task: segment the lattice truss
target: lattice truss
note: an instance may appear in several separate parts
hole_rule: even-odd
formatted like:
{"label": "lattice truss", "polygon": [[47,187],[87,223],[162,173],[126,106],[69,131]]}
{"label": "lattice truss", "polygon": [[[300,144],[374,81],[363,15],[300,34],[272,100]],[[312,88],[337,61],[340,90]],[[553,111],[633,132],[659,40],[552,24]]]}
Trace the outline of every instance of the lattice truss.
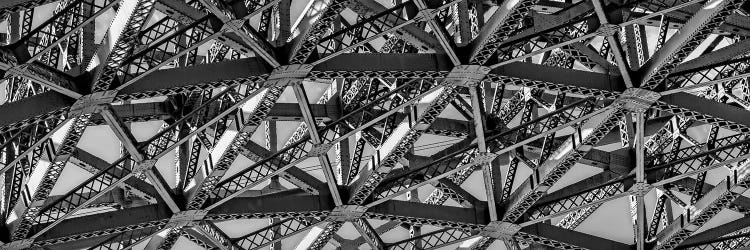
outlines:
{"label": "lattice truss", "polygon": [[[742,194],[750,187],[750,3],[740,0],[393,0],[0,0],[0,70],[3,74],[0,111],[1,214],[5,222],[0,233],[1,249],[486,249],[729,249],[750,246],[750,198]],[[627,210],[625,223],[610,218],[614,206]],[[626,236],[603,233],[612,228],[624,229]]]}

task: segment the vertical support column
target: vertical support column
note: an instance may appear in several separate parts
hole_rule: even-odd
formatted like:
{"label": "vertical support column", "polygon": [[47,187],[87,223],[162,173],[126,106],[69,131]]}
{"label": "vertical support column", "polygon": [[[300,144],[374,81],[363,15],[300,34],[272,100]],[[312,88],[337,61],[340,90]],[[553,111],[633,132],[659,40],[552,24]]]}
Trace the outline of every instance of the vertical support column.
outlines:
{"label": "vertical support column", "polygon": [[[484,120],[485,114],[483,102],[482,102],[479,89],[483,83],[480,83],[479,86],[473,86],[469,87],[471,99],[472,111],[474,119],[474,125],[478,147],[478,154],[487,154],[487,147],[485,142],[484,127]],[[494,191],[495,187],[491,162],[486,162],[482,167],[483,176],[489,211],[490,219],[492,221],[498,220],[498,216]]]}
{"label": "vertical support column", "polygon": [[[336,149],[337,161],[337,168],[336,172],[337,182],[342,185],[346,185],[350,171],[349,167],[351,164],[351,158],[349,148],[349,139],[345,139],[335,145],[336,146],[335,151]],[[343,130],[340,126],[337,130]],[[343,134],[342,132],[338,134]]]}
{"label": "vertical support column", "polygon": [[[280,183],[280,179],[277,175],[271,178],[268,188],[272,190],[282,190],[283,188]],[[282,241],[277,241],[270,244],[270,248],[273,250],[282,250]],[[273,235],[272,239],[277,239],[281,237],[281,229],[278,225],[272,231]],[[269,220],[271,225],[276,225],[282,220],[278,218],[273,218]],[[275,146],[271,152],[276,152]],[[269,123],[275,123],[275,121],[269,121]],[[275,129],[275,124],[273,128]]]}
{"label": "vertical support column", "polygon": [[277,125],[276,121],[271,120],[265,122],[266,146],[267,149],[272,153],[276,153],[278,149],[278,144]]}
{"label": "vertical support column", "polygon": [[295,95],[300,106],[305,122],[308,124],[310,137],[314,144],[314,149],[311,150],[311,154],[317,154],[319,160],[330,192],[336,206],[341,206],[343,202],[339,193],[337,184],[331,166],[327,153],[331,146],[323,143],[319,134],[318,134],[316,122],[312,114],[302,80],[293,85]]}
{"label": "vertical support column", "polygon": [[607,34],[604,34],[609,45],[611,50],[611,52],[614,57],[619,70],[623,78],[625,84],[628,88],[632,88],[634,86],[631,78],[630,73],[626,65],[628,65],[626,60],[624,57],[624,53],[620,45],[620,43],[615,35],[616,31],[620,28],[616,25],[609,24],[607,17],[600,0],[592,0],[597,15],[601,24],[601,29]]}
{"label": "vertical support column", "polygon": [[644,249],[646,229],[646,221],[644,196],[647,191],[645,188],[645,167],[644,163],[645,153],[644,145],[645,143],[644,138],[645,110],[636,110],[633,114],[635,117],[635,143],[634,141],[636,158],[636,187],[638,191],[635,198],[636,200],[636,231],[635,229],[636,237],[637,250],[642,250]]}
{"label": "vertical support column", "polygon": [[634,134],[633,121],[632,116],[626,116],[625,119],[620,120],[619,124],[621,144],[623,148],[633,147],[632,143],[633,143]]}
{"label": "vertical support column", "polygon": [[629,111],[629,115],[633,115],[635,120],[633,146],[632,146],[635,151],[636,158],[635,169],[635,183],[632,188],[633,192],[630,197],[631,205],[631,212],[637,249],[641,250],[645,248],[645,240],[647,232],[644,196],[650,189],[649,185],[646,183],[645,174],[645,146],[646,142],[644,138],[645,128],[645,113],[654,102],[659,99],[660,95],[655,92],[643,89],[634,88],[630,88],[623,93],[620,99],[625,109]]}
{"label": "vertical support column", "polygon": [[[173,189],[175,193],[180,194],[183,192],[184,188],[187,184],[189,176],[188,173],[190,167],[190,161],[191,155],[197,155],[191,149],[197,150],[199,155],[200,151],[200,143],[198,140],[195,140],[191,148],[189,141],[181,144],[176,150],[177,157],[175,157],[175,165],[176,169],[175,173],[176,181],[175,188]],[[183,137],[190,132],[187,126],[182,126],[179,132],[179,137]]]}
{"label": "vertical support column", "polygon": [[[347,185],[351,162],[349,139],[345,139],[334,145],[337,159],[336,160],[336,167],[335,174],[337,183],[341,185]],[[352,87],[352,83],[342,79],[337,79],[330,84],[335,84],[339,97],[343,97],[346,91]],[[344,129],[343,125],[335,126],[335,133],[339,136],[344,134]],[[345,101],[341,98],[336,98],[336,103],[342,107],[346,107]]]}
{"label": "vertical support column", "polygon": [[[418,237],[422,234],[421,231],[421,226],[412,224],[414,225],[410,225],[409,230],[409,236],[410,238],[414,238]],[[413,190],[408,193],[407,194],[407,200],[418,203],[420,202],[418,190]],[[422,242],[420,241],[415,241],[415,245],[412,247],[415,249],[422,249]]]}

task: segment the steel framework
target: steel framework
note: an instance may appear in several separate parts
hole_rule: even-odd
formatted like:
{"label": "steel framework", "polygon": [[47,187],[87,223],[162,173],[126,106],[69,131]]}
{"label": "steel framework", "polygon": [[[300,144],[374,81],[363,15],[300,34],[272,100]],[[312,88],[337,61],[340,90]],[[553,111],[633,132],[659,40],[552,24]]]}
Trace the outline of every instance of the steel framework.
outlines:
{"label": "steel framework", "polygon": [[[750,188],[750,4],[740,0],[393,0],[14,0],[0,1],[0,18],[5,26],[0,48],[1,95],[0,118],[1,213],[5,222],[0,233],[1,249],[172,249],[178,242],[208,249],[321,249],[502,249],[727,249],[750,247],[750,221],[745,217],[726,223],[706,224],[724,209],[749,214],[750,198],[741,195]],[[602,205],[621,198],[630,202],[633,236],[632,245],[575,230]],[[107,161],[79,147],[87,127],[107,126],[121,143],[119,159]],[[578,163],[601,169],[599,173],[577,181],[562,180]],[[132,123],[161,123],[159,131],[144,139],[134,134]],[[73,183],[60,175],[68,168],[88,171],[83,181]],[[227,224],[248,219],[256,228],[237,235]],[[358,236],[346,238],[342,228],[353,228]],[[281,128],[279,121],[294,122],[295,129]],[[470,193],[466,186],[481,187],[482,193]],[[480,175],[482,184],[470,181],[473,173]],[[395,241],[383,236],[401,232]]]}

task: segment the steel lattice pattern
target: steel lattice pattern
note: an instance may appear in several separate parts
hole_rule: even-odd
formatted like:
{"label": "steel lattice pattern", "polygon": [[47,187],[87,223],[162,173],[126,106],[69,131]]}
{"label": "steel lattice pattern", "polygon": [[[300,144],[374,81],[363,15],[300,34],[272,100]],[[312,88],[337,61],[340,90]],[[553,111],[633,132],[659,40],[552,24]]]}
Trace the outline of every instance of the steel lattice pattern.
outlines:
{"label": "steel lattice pattern", "polygon": [[[749,219],[727,220],[724,209],[748,215],[750,199],[742,195],[750,186],[750,2],[739,0],[397,0],[9,0],[0,2],[0,87],[0,165],[3,173],[0,212],[5,220],[0,249],[179,249],[187,246],[206,249],[506,249],[735,249],[750,246]],[[617,200],[629,201],[628,225],[607,225],[632,229],[632,235],[612,239],[584,230]],[[116,157],[105,157],[85,150],[99,127],[106,128],[119,144]],[[584,168],[598,170],[582,179],[568,174]],[[84,170],[75,179],[69,173]]]}

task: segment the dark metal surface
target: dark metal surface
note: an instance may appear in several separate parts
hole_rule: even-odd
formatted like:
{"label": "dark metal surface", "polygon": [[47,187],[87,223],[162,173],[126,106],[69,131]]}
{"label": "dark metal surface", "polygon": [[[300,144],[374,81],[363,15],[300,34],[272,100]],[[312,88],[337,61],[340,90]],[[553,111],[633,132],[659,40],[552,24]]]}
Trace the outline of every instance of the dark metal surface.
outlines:
{"label": "dark metal surface", "polygon": [[[362,247],[377,249],[492,249],[504,243],[509,248],[616,249],[731,249],[750,246],[750,229],[745,218],[706,228],[725,208],[743,214],[750,212],[750,201],[742,195],[750,186],[750,20],[744,0],[712,0],[434,1],[312,0],[309,5],[287,0],[0,0],[0,17],[6,22],[0,54],[3,94],[0,109],[0,165],[4,175],[1,212],[5,222],[0,233],[1,249],[133,249],[172,249],[181,238],[206,249],[352,249]],[[629,196],[633,223],[634,232],[632,245],[575,230],[605,203]],[[106,161],[78,147],[90,126],[109,126],[123,146],[117,160]],[[218,222],[262,218],[268,225],[231,238]],[[91,173],[64,191],[52,192],[64,170],[75,166]],[[601,169],[600,173],[573,182],[563,177],[580,163]],[[161,122],[160,132],[138,141],[131,123]],[[391,243],[381,237],[398,227],[411,232]],[[337,232],[349,224],[360,237],[346,240]],[[156,163],[174,156],[174,170],[166,171]],[[96,20],[114,13],[112,24],[101,30]],[[481,189],[489,201],[466,189],[467,184]],[[658,193],[654,204],[645,204],[645,194]],[[166,183],[166,174],[175,174],[177,183]],[[469,182],[474,173],[481,175],[481,183]],[[94,40],[96,33],[107,34],[102,42]],[[303,242],[287,240],[305,233]]]}

